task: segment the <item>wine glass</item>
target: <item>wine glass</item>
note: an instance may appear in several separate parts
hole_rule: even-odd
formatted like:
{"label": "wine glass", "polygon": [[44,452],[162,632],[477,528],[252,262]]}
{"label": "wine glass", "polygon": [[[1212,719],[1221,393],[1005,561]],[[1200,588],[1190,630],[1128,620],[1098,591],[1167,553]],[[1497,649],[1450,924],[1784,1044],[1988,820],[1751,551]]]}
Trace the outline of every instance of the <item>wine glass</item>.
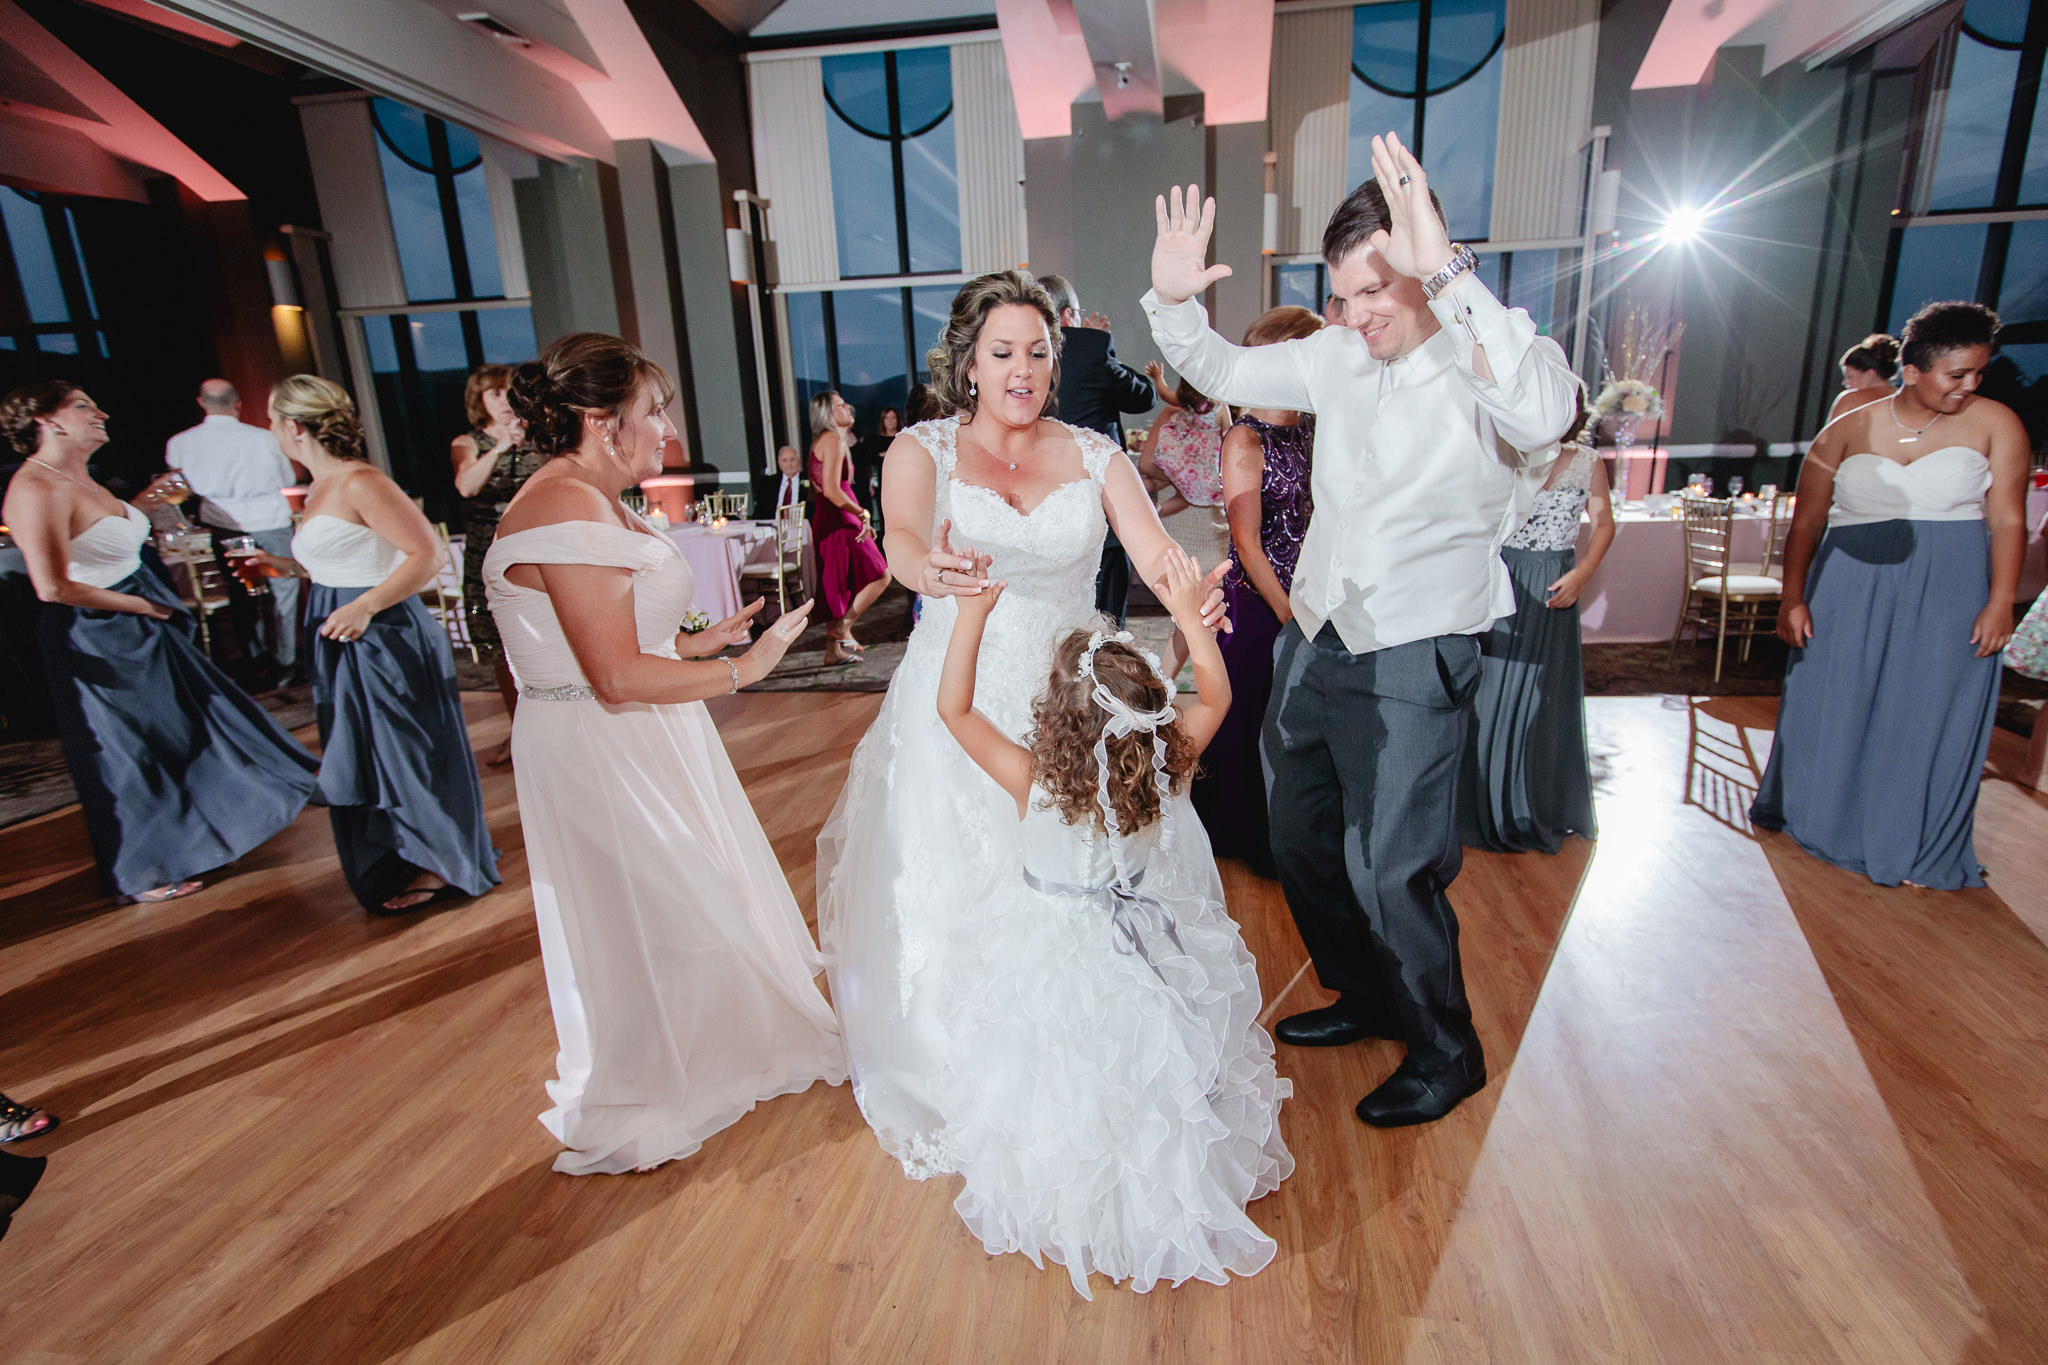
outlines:
{"label": "wine glass", "polygon": [[1728,484],[1729,496],[1733,498],[1741,496],[1745,482],[1742,476],[1737,475],[1729,477]]}

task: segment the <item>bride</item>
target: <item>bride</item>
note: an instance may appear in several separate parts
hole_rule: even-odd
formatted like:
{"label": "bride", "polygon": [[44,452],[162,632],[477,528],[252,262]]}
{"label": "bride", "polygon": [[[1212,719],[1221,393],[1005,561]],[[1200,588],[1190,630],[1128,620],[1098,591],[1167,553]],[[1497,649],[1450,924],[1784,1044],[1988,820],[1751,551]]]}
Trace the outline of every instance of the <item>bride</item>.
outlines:
{"label": "bride", "polygon": [[[970,960],[951,946],[977,930],[976,909],[1023,874],[1016,804],[964,753],[936,712],[938,683],[960,596],[979,593],[998,577],[1008,586],[990,615],[978,657],[975,704],[1007,737],[1020,741],[1031,727],[1033,699],[1045,686],[1058,640],[1093,617],[1094,585],[1106,525],[1115,529],[1147,583],[1161,579],[1172,545],[1132,464],[1109,438],[1041,417],[1057,383],[1058,319],[1050,298],[1029,275],[1010,270],[980,277],[961,288],[930,364],[933,389],[956,415],[912,427],[893,442],[883,464],[885,550],[893,577],[924,596],[923,611],[879,714],[855,752],[844,791],[818,838],[819,925],[857,1101],[879,1140],[914,1179],[958,1170],[946,1124],[961,1096],[940,1091],[949,1066],[948,1003],[975,989]],[[1222,895],[1206,836],[1189,808],[1175,822],[1178,836],[1162,873]],[[1205,619],[1220,620],[1219,565],[1206,585]],[[1117,1095],[1095,1097],[1113,1109]]]}

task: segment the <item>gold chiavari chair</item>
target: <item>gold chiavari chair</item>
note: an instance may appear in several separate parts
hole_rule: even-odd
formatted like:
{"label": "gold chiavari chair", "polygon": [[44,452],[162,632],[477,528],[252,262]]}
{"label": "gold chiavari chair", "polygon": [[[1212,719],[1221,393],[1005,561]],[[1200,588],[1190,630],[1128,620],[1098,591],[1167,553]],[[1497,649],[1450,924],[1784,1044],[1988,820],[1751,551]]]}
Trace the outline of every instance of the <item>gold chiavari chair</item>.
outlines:
{"label": "gold chiavari chair", "polygon": [[1732,500],[1687,496],[1680,498],[1688,586],[1668,651],[1667,665],[1675,661],[1677,647],[1688,625],[1693,627],[1697,641],[1704,631],[1713,631],[1716,638],[1714,680],[1720,681],[1726,644],[1731,636],[1742,640],[1742,656],[1746,661],[1751,638],[1774,632],[1783,584],[1764,573],[1746,573],[1730,563],[1734,516]]}
{"label": "gold chiavari chair", "polygon": [[479,662],[480,656],[469,628],[465,597],[462,588],[465,570],[462,554],[455,545],[445,522],[436,522],[435,529],[440,543],[441,563],[436,578],[420,591],[422,602],[447,634],[454,650],[467,651],[473,663]]}
{"label": "gold chiavari chair", "polygon": [[742,581],[749,578],[772,579],[775,584],[779,614],[787,611],[792,599],[802,593],[803,557],[807,527],[805,502],[798,501],[776,510],[771,553],[764,555],[750,555],[738,574]]}
{"label": "gold chiavari chair", "polygon": [[230,601],[224,570],[215,555],[210,536],[203,528],[188,528],[158,535],[158,548],[180,597],[193,612],[200,631],[202,649],[210,654],[210,619],[213,614],[227,608]]}

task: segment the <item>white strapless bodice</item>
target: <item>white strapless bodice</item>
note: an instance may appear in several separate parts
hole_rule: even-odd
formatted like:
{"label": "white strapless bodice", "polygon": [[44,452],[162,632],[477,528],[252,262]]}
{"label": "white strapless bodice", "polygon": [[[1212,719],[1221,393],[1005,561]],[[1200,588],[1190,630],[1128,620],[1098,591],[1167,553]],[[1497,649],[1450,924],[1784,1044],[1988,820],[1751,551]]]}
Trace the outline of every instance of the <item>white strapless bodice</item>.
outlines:
{"label": "white strapless bodice", "polygon": [[110,588],[136,572],[140,565],[140,549],[150,534],[150,523],[144,514],[132,506],[124,506],[124,515],[103,517],[71,540],[69,550],[69,576],[73,581],[97,588]]}
{"label": "white strapless bodice", "polygon": [[1841,462],[1835,476],[1829,526],[1845,526],[1895,520],[1963,521],[1983,518],[1983,502],[1992,482],[1989,460],[1984,454],[1963,445],[1934,450],[1906,464],[1868,453],[1850,455]]}
{"label": "white strapless bodice", "polygon": [[375,586],[387,578],[402,557],[398,549],[366,525],[349,522],[325,513],[306,518],[292,540],[292,556],[305,568],[314,584],[338,588]]}
{"label": "white strapless bodice", "polygon": [[[1043,790],[1034,785],[1022,823],[1021,834],[1024,869],[1044,883],[1099,891],[1115,879],[1116,871],[1108,832],[1096,826],[1083,827],[1066,823]],[[1123,837],[1125,869],[1133,879],[1140,875],[1158,841],[1161,824],[1157,821],[1134,836]]]}
{"label": "white strapless bodice", "polygon": [[567,642],[548,593],[509,582],[505,573],[517,564],[579,564],[632,569],[633,597],[638,641],[641,653],[676,659],[675,638],[694,598],[694,580],[688,565],[671,541],[652,532],[643,533],[580,519],[498,536],[485,557],[482,571],[487,597],[514,678],[521,686],[543,691],[589,685]]}

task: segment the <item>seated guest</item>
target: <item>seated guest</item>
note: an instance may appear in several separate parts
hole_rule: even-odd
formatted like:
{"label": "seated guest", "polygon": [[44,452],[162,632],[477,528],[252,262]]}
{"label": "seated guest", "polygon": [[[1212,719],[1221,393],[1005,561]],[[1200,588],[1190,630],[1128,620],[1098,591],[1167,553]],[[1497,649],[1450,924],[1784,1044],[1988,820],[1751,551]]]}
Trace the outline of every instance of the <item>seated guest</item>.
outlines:
{"label": "seated guest", "polygon": [[[1584,711],[1584,686],[1578,599],[1614,539],[1615,527],[1605,471],[1588,437],[1566,440],[1529,520],[1503,544],[1502,554],[1514,586],[1516,609],[1482,636],[1481,672],[1460,786],[1462,841],[1469,846],[1501,851],[1558,852],[1567,833],[1593,839],[1596,830]],[[1575,563],[1582,513],[1591,509],[1592,536],[1584,561]],[[1591,415],[1582,406],[1580,432]]]}
{"label": "seated guest", "polygon": [[806,493],[802,459],[794,447],[785,445],[777,451],[777,463],[779,474],[776,496],[772,506],[774,512],[805,501]]}
{"label": "seated guest", "polygon": [[217,668],[199,646],[197,624],[167,584],[140,561],[150,525],[139,504],[153,501],[164,479],[155,480],[130,507],[87,477],[87,457],[107,441],[107,417],[84,392],[61,381],[43,381],[14,390],[0,405],[0,433],[26,460],[9,485],[0,514],[20,548],[42,608],[38,632],[61,740],[105,889],[125,901],[161,902],[199,890],[198,874],[234,861],[290,824],[314,792],[317,761]]}
{"label": "seated guest", "polygon": [[[295,473],[269,431],[240,421],[240,398],[232,383],[216,378],[203,382],[196,401],[204,414],[201,423],[172,436],[165,446],[165,466],[183,474],[199,499],[198,518],[215,533],[216,541],[233,536],[248,536],[269,553],[287,554],[292,533],[292,510],[281,490],[297,481]],[[270,586],[268,601],[243,591],[239,582],[230,586],[237,606],[231,616],[245,636],[241,643],[251,657],[267,652],[284,674],[294,673],[298,656],[298,589],[295,581],[283,580]]]}
{"label": "seated guest", "polygon": [[1830,423],[1844,414],[1873,402],[1890,398],[1893,392],[1893,378],[1897,374],[1900,345],[1898,340],[1884,333],[1875,333],[1844,353],[1839,363],[1845,389],[1832,403],[1828,419]]}
{"label": "seated guest", "polygon": [[[1293,618],[1289,598],[1296,564],[1312,509],[1310,477],[1315,418],[1293,410],[1244,409],[1222,440],[1220,481],[1231,540],[1232,571],[1225,582],[1232,633],[1218,636],[1235,701],[1208,751],[1191,793],[1217,856],[1242,858],[1259,876],[1274,877],[1265,786],[1259,751],[1260,734],[1270,696],[1273,652],[1282,624]],[[1261,346],[1312,336],[1324,326],[1315,313],[1297,306],[1282,306],[1259,317],[1243,336],[1245,347]]]}
{"label": "seated guest", "polygon": [[1812,855],[1887,885],[1908,884],[1947,889],[1984,884],[1973,844],[1974,811],[1999,691],[1999,654],[2013,632],[2013,603],[2024,547],[2024,491],[2031,455],[2024,427],[2009,407],[1974,394],[1991,356],[1998,317],[1978,303],[1937,303],[1916,314],[1903,330],[1903,387],[1888,400],[1851,411],[1819,433],[1805,463],[1787,548],[1779,634],[1791,647],[1774,746],[1751,815],[1757,826],[1787,832]]}
{"label": "seated guest", "polygon": [[258,551],[239,562],[275,574],[302,574],[311,580],[310,608],[321,622],[310,646],[310,663],[323,756],[319,775],[344,875],[360,903],[373,914],[414,911],[442,895],[478,895],[499,882],[447,636],[416,596],[438,574],[442,550],[434,529],[397,483],[367,463],[364,435],[350,397],[332,382],[301,373],[274,385],[270,406],[273,430],[292,458],[309,469],[314,479],[290,559]]}
{"label": "seated guest", "polygon": [[[1223,507],[1221,464],[1222,428],[1230,424],[1229,413],[1182,380],[1170,410],[1148,431],[1137,465],[1149,488],[1171,488],[1173,492],[1157,509],[1168,535],[1207,572],[1230,555],[1230,534]],[[1171,640],[1169,677],[1177,677],[1188,657],[1187,643],[1176,626]]]}

